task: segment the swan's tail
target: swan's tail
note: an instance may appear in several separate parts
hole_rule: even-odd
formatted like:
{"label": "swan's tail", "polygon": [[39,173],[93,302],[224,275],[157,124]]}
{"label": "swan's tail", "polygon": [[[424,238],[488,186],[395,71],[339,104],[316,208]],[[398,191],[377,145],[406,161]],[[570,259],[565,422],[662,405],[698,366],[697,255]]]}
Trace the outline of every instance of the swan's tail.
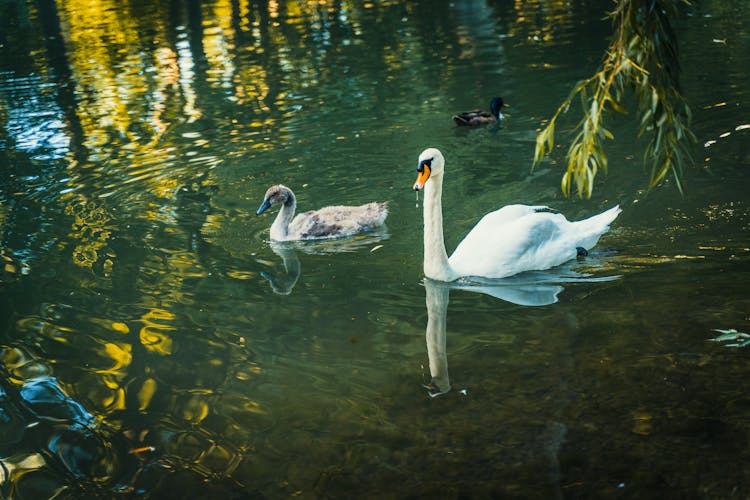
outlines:
{"label": "swan's tail", "polygon": [[578,233],[580,236],[579,245],[587,250],[596,245],[601,235],[605,233],[609,230],[609,226],[617,217],[622,211],[618,205],[617,205],[601,213],[575,223],[578,228]]}

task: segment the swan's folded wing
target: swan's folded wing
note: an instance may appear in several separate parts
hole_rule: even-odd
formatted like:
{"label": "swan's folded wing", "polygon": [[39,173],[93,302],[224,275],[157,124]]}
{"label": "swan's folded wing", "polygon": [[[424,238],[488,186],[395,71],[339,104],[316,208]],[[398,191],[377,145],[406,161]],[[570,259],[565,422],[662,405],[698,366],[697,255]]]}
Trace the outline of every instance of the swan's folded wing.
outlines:
{"label": "swan's folded wing", "polygon": [[504,277],[528,270],[543,269],[556,266],[576,256],[575,246],[566,238],[565,229],[570,223],[561,215],[538,211],[536,207],[521,205],[513,205],[486,215],[459,244],[449,260],[450,265],[463,276],[482,276],[496,278]]}
{"label": "swan's folded wing", "polygon": [[487,214],[479,221],[475,227],[486,226],[499,229],[503,226],[527,216],[550,210],[548,206],[533,206],[517,204],[508,205]]}

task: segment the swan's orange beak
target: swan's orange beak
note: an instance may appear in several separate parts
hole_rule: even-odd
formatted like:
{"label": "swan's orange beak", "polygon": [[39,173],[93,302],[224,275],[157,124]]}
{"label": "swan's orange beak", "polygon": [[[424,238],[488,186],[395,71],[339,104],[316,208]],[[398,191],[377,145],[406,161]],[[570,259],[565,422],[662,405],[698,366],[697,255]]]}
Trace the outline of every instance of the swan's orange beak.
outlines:
{"label": "swan's orange beak", "polygon": [[418,170],[418,175],[416,180],[412,188],[416,191],[423,189],[425,184],[429,177],[431,171],[429,165],[425,164],[421,164],[422,170]]}

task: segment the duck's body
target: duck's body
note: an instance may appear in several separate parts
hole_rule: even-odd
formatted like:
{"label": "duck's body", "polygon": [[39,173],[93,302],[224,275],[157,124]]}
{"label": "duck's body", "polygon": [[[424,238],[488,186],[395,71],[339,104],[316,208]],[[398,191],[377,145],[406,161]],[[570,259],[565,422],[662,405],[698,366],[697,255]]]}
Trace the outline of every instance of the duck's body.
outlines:
{"label": "duck's body", "polygon": [[505,105],[502,98],[496,97],[491,100],[490,105],[490,112],[477,109],[456,114],[452,118],[458,126],[479,126],[498,122],[503,119],[501,108]]}
{"label": "duck's body", "polygon": [[424,273],[427,278],[450,282],[462,277],[503,278],[526,271],[548,269],[559,265],[590,249],[609,228],[610,224],[622,210],[617,206],[582,221],[570,222],[562,214],[550,213],[547,206],[510,205],[485,215],[458,245],[453,254],[448,259],[443,237],[441,200],[444,160],[439,150],[430,147],[420,155],[417,181],[414,186],[415,190],[424,189]]}
{"label": "duck's body", "polygon": [[270,239],[276,241],[310,240],[351,236],[374,228],[383,224],[388,214],[386,203],[373,202],[359,206],[329,206],[316,210],[300,213],[295,218],[296,198],[293,192],[287,186],[277,185],[267,189],[263,202],[257,211],[258,216],[274,204],[281,204],[279,212],[270,229]]}

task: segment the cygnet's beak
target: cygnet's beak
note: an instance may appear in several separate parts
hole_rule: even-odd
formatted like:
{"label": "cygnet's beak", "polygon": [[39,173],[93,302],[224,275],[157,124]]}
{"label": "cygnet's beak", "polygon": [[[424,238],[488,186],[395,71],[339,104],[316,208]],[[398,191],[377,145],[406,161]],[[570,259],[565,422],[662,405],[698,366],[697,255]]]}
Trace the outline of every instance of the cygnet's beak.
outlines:
{"label": "cygnet's beak", "polygon": [[418,175],[416,180],[412,188],[416,191],[423,189],[425,184],[429,177],[431,172],[430,168],[426,163],[421,165],[422,170],[418,170]]}
{"label": "cygnet's beak", "polygon": [[256,212],[256,215],[260,215],[271,206],[270,200],[266,198]]}

